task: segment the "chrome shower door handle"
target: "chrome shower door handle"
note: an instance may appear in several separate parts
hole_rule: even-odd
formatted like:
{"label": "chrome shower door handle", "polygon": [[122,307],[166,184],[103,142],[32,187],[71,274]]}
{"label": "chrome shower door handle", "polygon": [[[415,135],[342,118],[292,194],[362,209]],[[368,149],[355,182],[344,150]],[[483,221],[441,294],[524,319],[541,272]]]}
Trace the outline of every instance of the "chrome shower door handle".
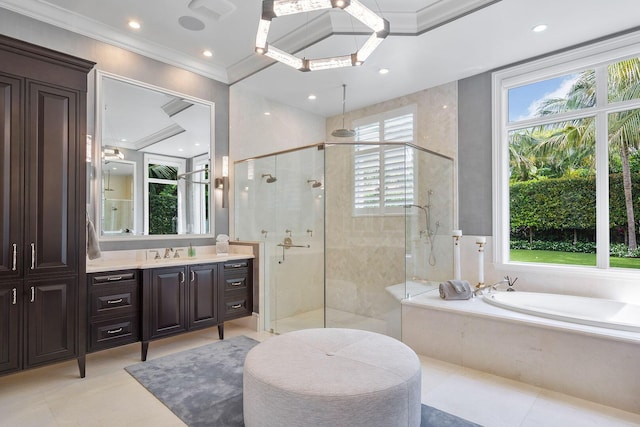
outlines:
{"label": "chrome shower door handle", "polygon": [[15,244],[12,244],[12,271],[16,271],[17,269],[17,244],[13,243]]}
{"label": "chrome shower door handle", "polygon": [[32,242],[31,245],[31,270],[34,270],[35,268],[35,258],[36,254],[35,247],[35,243]]}

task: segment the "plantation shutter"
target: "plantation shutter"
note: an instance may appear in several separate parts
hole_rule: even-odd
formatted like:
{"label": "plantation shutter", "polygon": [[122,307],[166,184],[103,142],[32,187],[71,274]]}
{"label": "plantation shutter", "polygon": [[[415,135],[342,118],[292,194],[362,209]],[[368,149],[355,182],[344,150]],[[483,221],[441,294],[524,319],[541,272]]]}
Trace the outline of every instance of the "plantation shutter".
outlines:
{"label": "plantation shutter", "polygon": [[[403,146],[388,146],[359,144],[354,147],[354,214],[380,214],[399,213],[405,204],[413,204],[414,174],[413,151]],[[356,127],[356,140],[362,142],[413,142],[413,114],[406,114],[381,121]]]}

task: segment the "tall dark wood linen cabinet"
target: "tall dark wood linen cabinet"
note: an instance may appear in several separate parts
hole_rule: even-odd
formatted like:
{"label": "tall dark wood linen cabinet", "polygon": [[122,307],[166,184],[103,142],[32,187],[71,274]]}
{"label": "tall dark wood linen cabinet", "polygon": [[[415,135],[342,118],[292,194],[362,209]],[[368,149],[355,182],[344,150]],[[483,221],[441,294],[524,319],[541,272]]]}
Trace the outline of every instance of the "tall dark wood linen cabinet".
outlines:
{"label": "tall dark wood linen cabinet", "polygon": [[95,64],[87,61],[0,35],[0,375],[57,361],[77,358],[81,377],[85,376],[86,330],[86,235],[85,231],[86,171],[86,106],[87,74]]}

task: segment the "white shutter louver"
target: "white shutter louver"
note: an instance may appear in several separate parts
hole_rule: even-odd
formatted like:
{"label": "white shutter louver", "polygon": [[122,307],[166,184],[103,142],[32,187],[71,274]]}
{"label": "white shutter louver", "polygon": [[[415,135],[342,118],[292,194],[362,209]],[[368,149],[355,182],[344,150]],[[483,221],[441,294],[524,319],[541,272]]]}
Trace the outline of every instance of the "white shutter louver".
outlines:
{"label": "white shutter louver", "polygon": [[[404,205],[413,203],[414,177],[413,149],[402,146],[388,146],[359,144],[354,147],[354,214],[375,214],[398,213]],[[414,115],[411,113],[356,127],[356,140],[360,142],[412,142],[414,137],[413,125]]]}

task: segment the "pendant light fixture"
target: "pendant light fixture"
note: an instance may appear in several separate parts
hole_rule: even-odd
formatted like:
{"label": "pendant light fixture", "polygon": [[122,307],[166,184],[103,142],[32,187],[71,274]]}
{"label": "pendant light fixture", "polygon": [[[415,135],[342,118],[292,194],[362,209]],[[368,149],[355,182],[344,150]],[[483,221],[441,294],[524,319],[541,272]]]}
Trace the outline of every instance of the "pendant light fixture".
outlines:
{"label": "pendant light fixture", "polygon": [[332,136],[342,138],[347,138],[354,137],[356,133],[355,130],[345,128],[345,116],[346,94],[346,84],[342,85],[343,89],[342,110],[342,128],[334,130],[331,134]]}
{"label": "pendant light fixture", "polygon": [[[358,0],[263,0],[262,7],[262,16],[257,29],[255,51],[301,71],[311,71],[361,65],[389,34],[389,22],[368,8]],[[315,59],[301,58],[270,45],[267,41],[268,34],[273,18],[332,8],[342,9],[374,32],[358,51],[352,54]]]}

